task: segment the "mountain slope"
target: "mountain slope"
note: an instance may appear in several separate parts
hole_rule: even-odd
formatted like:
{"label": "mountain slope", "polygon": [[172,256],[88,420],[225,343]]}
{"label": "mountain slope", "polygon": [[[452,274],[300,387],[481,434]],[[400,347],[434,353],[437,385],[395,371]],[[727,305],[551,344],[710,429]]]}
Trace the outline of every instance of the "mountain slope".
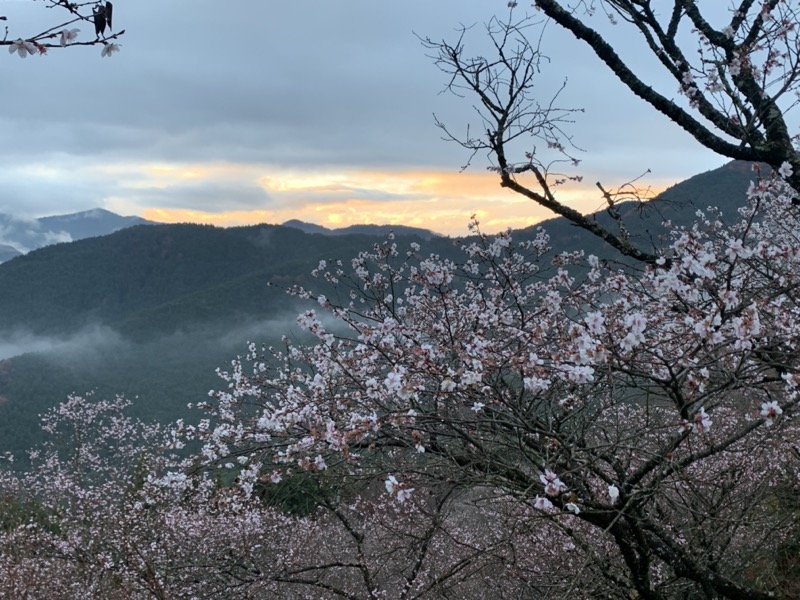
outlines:
{"label": "mountain slope", "polygon": [[100,208],[71,214],[45,217],[37,219],[23,219],[7,214],[0,214],[0,249],[7,247],[13,248],[17,254],[0,251],[0,263],[19,254],[53,244],[67,242],[98,236],[106,235],[131,226],[154,223],[136,216],[121,216]]}
{"label": "mountain slope", "polygon": [[154,224],[154,222],[135,216],[122,216],[106,210],[98,208],[71,214],[44,217],[37,219],[43,227],[51,231],[63,231],[70,235],[73,241],[93,237],[110,234],[123,229],[137,225]]}
{"label": "mountain slope", "polygon": [[[310,271],[323,259],[338,258],[347,260],[374,243],[376,238],[353,235],[337,237],[305,234],[293,228],[265,225],[224,229],[205,225],[180,224],[137,226],[110,235],[39,249],[0,266],[0,332],[21,327],[38,334],[68,333],[92,324],[119,325],[137,316],[170,309],[170,324],[173,329],[191,321],[240,312],[268,312],[265,300],[277,294],[267,286],[274,278],[286,285],[308,281]],[[163,333],[163,328],[152,326],[154,333]],[[142,328],[147,328],[147,319],[141,317]],[[205,308],[197,313],[197,307],[204,304]],[[180,315],[182,305],[187,315]],[[205,294],[200,303],[198,294]]]}
{"label": "mountain slope", "polygon": [[[37,416],[72,393],[96,389],[98,397],[120,393],[136,398],[132,412],[139,417],[165,421],[189,416],[185,405],[205,399],[209,388],[225,385],[214,377],[214,369],[245,350],[246,341],[279,345],[281,335],[304,335],[293,325],[296,314],[316,304],[287,296],[282,289],[300,284],[333,298],[348,293],[343,283],[338,290],[309,274],[321,260],[340,259],[347,270],[350,259],[380,240],[371,235],[305,233],[297,228],[268,225],[222,229],[206,225],[140,225],[105,236],[43,248],[0,265],[0,360],[0,401],[0,450],[20,452],[37,438]],[[674,186],[645,206],[625,205],[626,226],[642,248],[658,244],[664,218],[687,224],[694,220],[696,208],[716,204],[733,220],[737,208],[745,204],[745,191],[753,175],[748,166],[734,163]],[[551,219],[541,224],[549,232],[555,253],[579,249],[608,258],[619,258],[610,247],[563,219]],[[413,240],[421,245],[420,254],[456,258],[458,244],[449,238],[396,235],[396,243],[402,252]],[[514,232],[517,240],[534,237],[537,227]],[[609,216],[599,212],[597,220],[610,226]]]}
{"label": "mountain slope", "polygon": [[[732,222],[738,218],[737,210],[746,204],[746,192],[750,183],[757,175],[752,168],[752,164],[742,161],[732,161],[719,168],[696,175],[672,186],[651,200],[643,203],[628,202],[619,205],[622,217],[631,240],[636,246],[646,251],[651,251],[664,245],[667,230],[663,225],[663,221],[670,221],[673,226],[689,226],[697,220],[697,211],[713,206],[721,210],[726,221]],[[574,225],[563,217],[556,217],[542,222],[523,231],[528,235],[541,226],[549,233],[554,250],[558,252],[580,249],[603,258],[620,259],[620,254],[606,243],[590,233]],[[599,223],[614,233],[617,225],[605,211],[599,211],[592,216]]]}
{"label": "mountain slope", "polygon": [[[309,273],[323,260],[340,259],[347,265],[352,257],[375,244],[376,237],[360,235],[339,236],[309,235],[292,228],[269,225],[224,229],[208,226],[183,224],[132,227],[108,236],[42,248],[0,266],[0,340],[6,340],[6,360],[0,362],[0,449],[19,453],[37,438],[37,416],[72,393],[96,390],[98,395],[121,393],[137,398],[131,413],[142,418],[166,421],[187,417],[186,404],[204,400],[210,387],[221,385],[213,371],[244,350],[248,340],[278,345],[282,335],[302,335],[293,325],[297,313],[316,304],[287,296],[284,288],[297,284],[321,289],[331,297],[336,293],[326,282],[312,279]],[[396,238],[402,248],[421,238]],[[50,350],[19,355],[27,350],[44,347]]]}

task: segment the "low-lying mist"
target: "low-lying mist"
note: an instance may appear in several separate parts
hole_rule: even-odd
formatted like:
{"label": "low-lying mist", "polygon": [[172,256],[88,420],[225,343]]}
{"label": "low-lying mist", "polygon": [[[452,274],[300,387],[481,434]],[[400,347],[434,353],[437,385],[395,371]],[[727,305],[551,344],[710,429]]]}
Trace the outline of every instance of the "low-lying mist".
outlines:
{"label": "low-lying mist", "polygon": [[0,452],[9,451],[19,456],[42,440],[38,416],[66,399],[67,395],[93,393],[97,399],[123,395],[134,401],[129,413],[144,420],[168,423],[180,418],[194,421],[202,416],[196,411],[189,411],[186,406],[208,399],[209,390],[222,388],[225,384],[216,374],[216,369],[226,370],[236,356],[246,354],[249,341],[260,345],[279,345],[283,335],[300,340],[306,335],[296,323],[297,311],[288,311],[268,319],[229,318],[213,323],[204,323],[144,341],[134,341],[106,326],[91,326],[71,335],[47,337],[19,330],[0,334]]}
{"label": "low-lying mist", "polygon": [[21,330],[0,332],[0,361],[29,353],[42,353],[55,356],[70,356],[112,351],[123,342],[121,336],[111,328],[99,324],[86,328],[77,333],[60,336],[45,336]]}

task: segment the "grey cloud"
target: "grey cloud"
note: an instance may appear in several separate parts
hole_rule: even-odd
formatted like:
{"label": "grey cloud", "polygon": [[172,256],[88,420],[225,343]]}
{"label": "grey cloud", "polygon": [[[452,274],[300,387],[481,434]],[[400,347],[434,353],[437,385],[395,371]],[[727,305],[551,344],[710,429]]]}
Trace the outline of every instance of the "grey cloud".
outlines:
{"label": "grey cloud", "polygon": [[73,241],[68,232],[42,230],[41,224],[37,221],[0,213],[0,244],[11,246],[20,252],[25,253],[33,249],[46,245],[62,242]]}
{"label": "grey cloud", "polygon": [[[102,205],[109,197],[132,193],[111,176],[88,174],[88,166],[126,162],[228,162],[263,163],[292,168],[345,167],[458,169],[468,157],[462,149],[442,141],[432,119],[435,112],[457,131],[476,121],[471,100],[439,93],[446,82],[411,32],[437,39],[454,39],[457,25],[479,23],[506,11],[503,0],[412,0],[394,3],[363,0],[312,3],[241,0],[226,6],[217,0],[120,0],[115,7],[116,26],[127,29],[120,54],[101,60],[99,48],[74,48],[24,60],[3,55],[5,93],[0,98],[0,123],[6,143],[0,146],[0,209],[32,215],[62,213]],[[626,162],[620,177],[630,177],[657,165],[688,175],[717,165],[717,158],[698,151],[692,165],[685,158],[696,145],[682,133],[673,137],[674,125],[661,119],[614,81],[581,45],[551,26],[545,34],[545,51],[553,59],[543,72],[540,91],[545,99],[569,77],[563,105],[589,109],[570,130],[579,145],[590,150],[584,158],[602,172]],[[223,199],[224,184],[192,190],[170,189],[162,195],[175,206],[202,209],[224,199],[249,208],[271,201],[250,187]],[[75,172],[52,178],[9,175],[8,165],[60,164],[68,162]],[[479,25],[469,36],[470,52],[489,52]],[[486,160],[480,156],[474,168],[481,169]],[[155,202],[156,192],[143,193]],[[80,35],[91,35],[86,25]]]}
{"label": "grey cloud", "polygon": [[[57,213],[63,214],[100,206],[104,198],[117,189],[117,184],[113,176],[92,175],[79,167],[74,160],[63,161],[56,155],[40,154],[35,161],[28,164],[17,156],[5,161],[5,168],[0,170],[0,212],[11,213],[18,217],[35,217]],[[55,174],[37,173],[39,168],[52,169]]]}
{"label": "grey cloud", "polygon": [[138,188],[128,192],[127,196],[142,206],[165,208],[179,208],[194,209],[214,213],[228,210],[269,209],[272,202],[268,194],[259,186],[244,182],[212,180],[208,181],[167,186],[162,188],[152,187],[142,189]]}
{"label": "grey cloud", "polygon": [[10,246],[23,253],[28,251],[35,246],[34,240],[39,236],[38,227],[38,222],[18,219],[10,215],[0,214],[0,244]]}
{"label": "grey cloud", "polygon": [[334,203],[349,200],[365,200],[395,202],[394,203],[424,198],[422,194],[402,194],[387,192],[382,190],[343,185],[334,185],[308,189],[297,192],[284,193],[281,205],[284,206],[302,204],[317,204]]}
{"label": "grey cloud", "polygon": [[283,191],[279,194],[271,195],[260,186],[243,181],[221,180],[212,180],[162,187],[135,188],[122,194],[140,206],[159,208],[192,209],[215,213],[231,210],[262,210],[277,209],[303,205],[332,203],[354,199],[400,202],[415,199],[422,196],[411,194],[397,194],[375,189],[337,184],[298,191]]}
{"label": "grey cloud", "polygon": [[[129,32],[122,41],[124,51],[105,61],[80,48],[15,65],[8,87],[27,90],[24,102],[10,103],[7,118],[34,121],[32,143],[19,136],[31,154],[51,144],[77,155],[102,155],[108,152],[166,155],[175,151],[194,160],[233,153],[238,161],[243,153],[254,160],[338,164],[349,161],[391,164],[410,162],[408,137],[424,140],[416,149],[420,160],[432,159],[437,153],[426,149],[424,132],[434,133],[430,107],[442,81],[412,34],[414,27],[445,33],[452,27],[453,14],[427,3],[390,9],[364,0],[346,5],[319,5],[311,9],[302,3],[241,2],[246,20],[236,11],[219,10],[219,3],[193,1],[190,11],[185,2],[161,3],[143,2],[126,7],[119,17]],[[465,12],[487,13],[475,4]],[[53,103],[53,90],[58,90],[58,101]]]}
{"label": "grey cloud", "polygon": [[68,242],[72,241],[72,237],[69,233],[62,231],[52,232],[54,231],[49,231],[44,233],[43,238],[43,245],[49,245],[59,243]]}

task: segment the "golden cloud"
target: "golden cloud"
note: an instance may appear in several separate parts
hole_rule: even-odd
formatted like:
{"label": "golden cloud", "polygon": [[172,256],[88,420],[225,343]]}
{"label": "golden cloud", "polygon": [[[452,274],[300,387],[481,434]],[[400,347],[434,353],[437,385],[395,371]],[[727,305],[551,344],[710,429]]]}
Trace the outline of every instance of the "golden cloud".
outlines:
{"label": "golden cloud", "polygon": [[[145,165],[130,186],[131,194],[117,196],[110,203],[117,207],[125,206],[149,219],[164,222],[193,222],[227,226],[282,222],[295,219],[333,228],[365,223],[398,224],[424,228],[452,236],[465,235],[473,214],[480,222],[482,231],[491,233],[506,229],[526,227],[555,215],[530,200],[500,187],[498,175],[487,172],[454,172],[430,170],[386,171],[369,170],[315,171],[285,171],[262,165],[207,164],[203,165]],[[195,186],[223,181],[255,184],[263,188],[270,205],[226,210],[223,202],[210,210],[200,206],[195,209],[165,206],[137,206],[135,190],[147,187],[164,188],[189,183]],[[595,186],[570,182],[558,188],[558,197],[564,203],[582,212],[588,212],[602,208],[602,198]]]}

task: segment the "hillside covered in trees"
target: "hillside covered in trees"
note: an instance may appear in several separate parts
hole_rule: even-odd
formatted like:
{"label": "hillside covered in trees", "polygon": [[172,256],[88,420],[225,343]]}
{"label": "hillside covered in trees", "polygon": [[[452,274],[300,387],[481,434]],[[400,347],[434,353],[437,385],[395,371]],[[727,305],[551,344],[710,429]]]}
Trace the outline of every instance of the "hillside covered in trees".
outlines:
{"label": "hillside covered in trees", "polygon": [[[191,415],[185,405],[198,402],[220,382],[214,371],[245,350],[247,341],[276,345],[285,333],[299,334],[294,317],[310,304],[285,294],[292,285],[309,285],[319,260],[339,259],[346,264],[361,251],[384,240],[391,228],[385,227],[376,235],[339,234],[335,236],[305,233],[296,228],[269,225],[229,228],[185,224],[137,226],[106,236],[47,247],[0,266],[0,319],[4,359],[0,364],[0,438],[3,450],[20,454],[41,437],[38,416],[74,392],[104,396],[124,394],[133,400],[132,415],[164,422]],[[735,162],[675,185],[658,197],[643,204],[630,203],[625,216],[632,237],[654,245],[664,244],[662,221],[669,220],[676,226],[692,223],[696,210],[713,204],[732,220],[754,175],[751,165]],[[621,258],[611,247],[561,217],[541,224],[550,235],[554,253],[581,249],[612,260]],[[421,251],[455,259],[459,245],[451,238],[396,235],[397,244],[420,243]],[[539,226],[514,233],[520,239],[533,239]],[[336,298],[336,287],[322,284],[321,292]],[[606,225],[610,219],[603,211],[594,218]]]}

